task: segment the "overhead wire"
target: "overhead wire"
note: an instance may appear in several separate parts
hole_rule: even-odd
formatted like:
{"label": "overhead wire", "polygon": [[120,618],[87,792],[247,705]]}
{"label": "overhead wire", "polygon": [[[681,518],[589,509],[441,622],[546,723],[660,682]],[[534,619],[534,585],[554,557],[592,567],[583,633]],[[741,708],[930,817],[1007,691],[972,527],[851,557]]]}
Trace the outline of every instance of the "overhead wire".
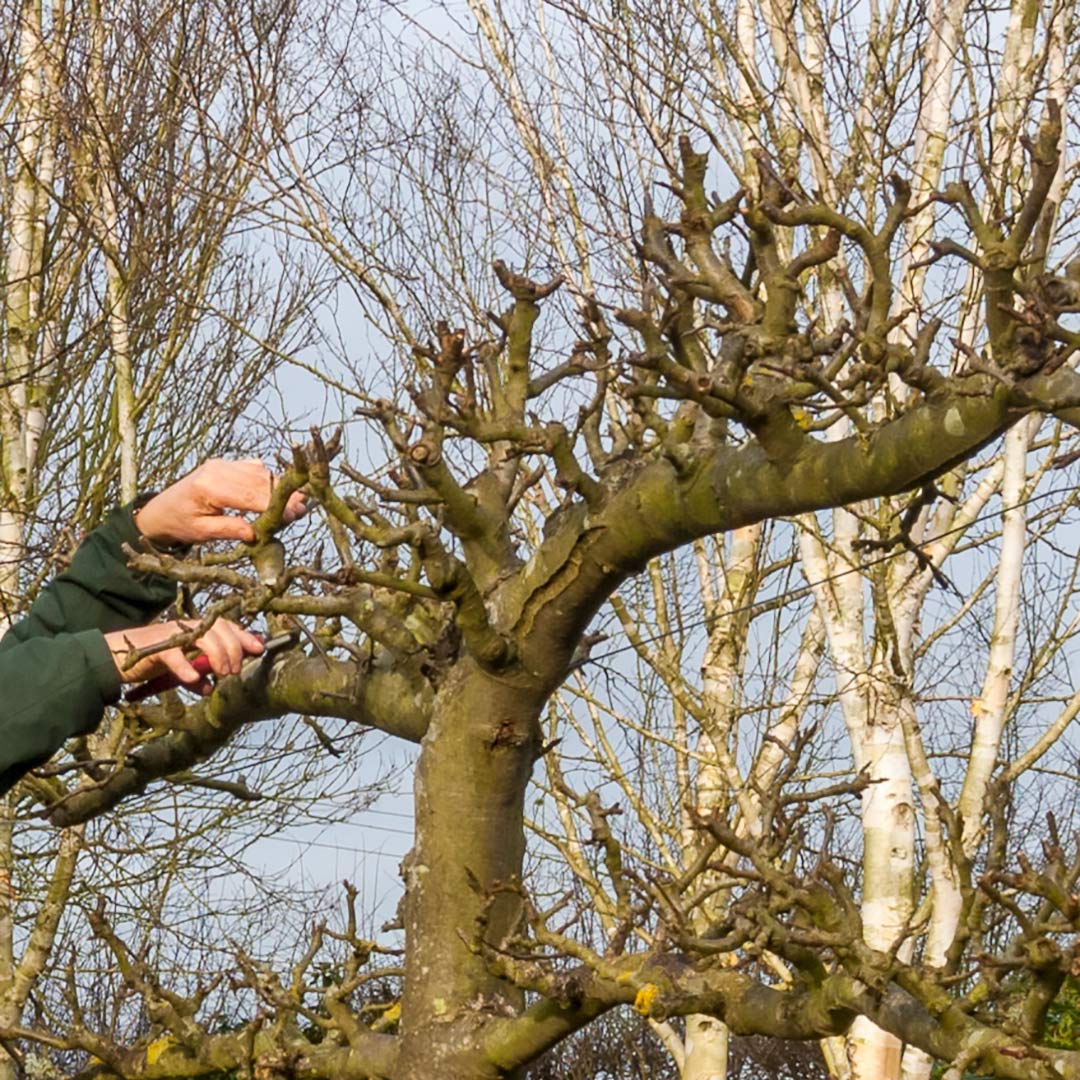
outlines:
{"label": "overhead wire", "polygon": [[[756,601],[725,610],[722,617],[727,618],[749,612],[761,613],[788,602],[795,602],[811,595],[815,589],[851,575],[863,573],[869,568],[910,553],[910,549],[898,545],[897,549],[861,559],[860,563],[835,572],[793,589],[781,592],[764,600]],[[1078,491],[1075,486],[1067,486],[1036,493],[1009,505],[986,511],[961,524],[921,541],[919,547],[927,546],[956,533],[963,532],[980,522],[1053,496]],[[671,636],[669,631],[638,638],[635,642],[615,647],[600,653],[591,653],[577,662],[577,667],[593,663],[630,651],[636,651],[640,646],[665,640]],[[708,627],[717,617],[704,616],[681,624],[681,629],[690,630]]]}
{"label": "overhead wire", "polygon": [[[851,566],[763,600],[751,602],[725,612],[725,617],[758,611],[762,612],[782,604],[799,601],[811,595],[815,589],[854,574],[864,573],[866,569],[884,563],[908,553],[906,546],[874,556],[863,558],[857,566]],[[1076,487],[1069,485],[1036,492],[1014,503],[985,511],[960,525],[955,526],[922,541],[920,546],[925,546],[967,529],[980,522],[1003,514],[1062,494],[1075,493]],[[670,633],[659,633],[654,635],[638,638],[636,642],[615,647],[596,654],[591,653],[577,662],[577,667],[596,663],[669,637]],[[83,680],[83,676],[76,676],[54,685],[46,700],[54,700]],[[707,628],[714,619],[706,616],[700,619],[683,623],[683,629]],[[40,703],[5,714],[4,719],[10,721],[40,707]]]}

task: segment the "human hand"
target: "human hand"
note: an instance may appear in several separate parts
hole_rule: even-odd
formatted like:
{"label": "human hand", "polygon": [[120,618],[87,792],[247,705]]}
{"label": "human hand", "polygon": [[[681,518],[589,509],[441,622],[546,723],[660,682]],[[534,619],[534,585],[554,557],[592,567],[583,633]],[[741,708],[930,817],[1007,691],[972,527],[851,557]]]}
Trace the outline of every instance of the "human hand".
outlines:
{"label": "human hand", "polygon": [[[255,539],[253,527],[248,519],[223,512],[230,509],[260,513],[268,508],[275,478],[262,461],[255,459],[236,461],[212,458],[151,499],[136,513],[135,522],[142,535],[153,543],[164,545],[198,543],[215,539],[229,539],[249,542]],[[283,521],[290,523],[306,513],[306,499],[302,492],[293,492],[286,504]]]}
{"label": "human hand", "polygon": [[[108,633],[104,635],[120,676],[125,682],[141,682],[165,674],[171,674],[188,688],[203,694],[211,693],[213,687],[207,676],[199,672],[180,648],[166,649],[146,657],[129,667],[123,666],[131,650],[142,649],[167,641],[178,634],[193,628],[192,624],[175,620]],[[218,619],[193,645],[207,657],[213,675],[222,676],[239,673],[244,660],[248,655],[260,655],[265,647],[261,638],[227,619]]]}

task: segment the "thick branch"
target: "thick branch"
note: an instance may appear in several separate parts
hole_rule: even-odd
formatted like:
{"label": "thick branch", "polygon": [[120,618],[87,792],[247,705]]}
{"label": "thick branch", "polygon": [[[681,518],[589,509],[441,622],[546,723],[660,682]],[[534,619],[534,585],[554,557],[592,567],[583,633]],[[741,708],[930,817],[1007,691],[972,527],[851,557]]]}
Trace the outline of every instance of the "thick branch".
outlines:
{"label": "thick branch", "polygon": [[[530,566],[547,566],[543,588],[529,591],[515,610],[518,637],[542,621],[542,632],[530,638],[545,642],[542,652],[522,645],[524,663],[543,678],[561,679],[577,638],[603,599],[628,575],[638,571],[649,559],[701,537],[764,520],[905,491],[928,482],[994,439],[1022,415],[1040,407],[1072,422],[1080,419],[1080,376],[1063,369],[1049,377],[1037,376],[1009,387],[969,379],[963,389],[926,398],[875,430],[832,443],[806,438],[795,456],[777,466],[756,440],[739,447],[719,446],[677,469],[668,459],[658,456],[612,492],[602,512],[589,516],[569,515]],[[567,643],[563,653],[548,647],[552,641]]]}
{"label": "thick branch", "polygon": [[293,712],[342,718],[417,742],[424,736],[434,697],[428,680],[400,665],[389,671],[369,671],[357,663],[305,657],[276,667],[268,680],[257,668],[249,675],[223,680],[210,698],[186,711],[184,728],[150,741],[98,784],[75,791],[44,811],[53,825],[68,826],[97,817],[127,797],[142,792],[152,782],[209,759],[242,725]]}

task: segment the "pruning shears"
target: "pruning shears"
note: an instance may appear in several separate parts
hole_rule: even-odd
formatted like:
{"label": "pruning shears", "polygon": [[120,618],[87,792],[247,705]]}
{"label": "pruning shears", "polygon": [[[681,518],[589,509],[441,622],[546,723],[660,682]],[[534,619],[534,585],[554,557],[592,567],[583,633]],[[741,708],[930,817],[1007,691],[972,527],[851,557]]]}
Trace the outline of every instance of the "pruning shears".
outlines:
{"label": "pruning shears", "polygon": [[[183,685],[180,679],[170,671],[148,680],[128,690],[124,695],[124,702],[135,703],[163,692]],[[252,668],[269,662],[280,652],[296,644],[299,637],[298,632],[294,630],[268,639],[262,639],[262,635],[257,635],[263,640],[264,650],[260,655],[248,657],[241,670],[241,675]],[[205,653],[200,653],[189,661],[200,675],[205,676],[212,674],[211,661]]]}

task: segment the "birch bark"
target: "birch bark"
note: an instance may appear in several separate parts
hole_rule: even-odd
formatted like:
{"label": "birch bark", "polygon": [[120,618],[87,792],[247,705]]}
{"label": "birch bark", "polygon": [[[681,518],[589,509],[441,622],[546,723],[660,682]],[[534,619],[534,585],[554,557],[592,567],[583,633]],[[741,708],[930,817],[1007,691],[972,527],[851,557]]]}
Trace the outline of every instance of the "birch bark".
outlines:
{"label": "birch bark", "polygon": [[[892,676],[886,657],[867,655],[864,623],[866,598],[864,583],[854,546],[860,528],[854,515],[843,510],[834,515],[833,536],[828,550],[813,518],[801,520],[800,547],[805,570],[824,620],[837,681],[837,694],[853,750],[856,769],[871,780],[862,798],[863,882],[861,905],[865,939],[877,949],[902,948],[913,908],[914,798]],[[847,1055],[854,1080],[884,1080],[899,1074],[900,1042],[861,1017],[849,1033]]]}
{"label": "birch bark", "polygon": [[107,324],[113,363],[116,439],[120,452],[120,492],[123,503],[135,499],[138,489],[137,440],[135,422],[136,401],[129,331],[130,316],[119,226],[120,219],[115,180],[117,173],[109,148],[110,132],[107,125],[111,107],[106,94],[105,56],[106,25],[99,0],[89,0],[87,9],[90,25],[90,49],[87,82],[93,113],[90,137],[83,146],[84,195],[90,213],[95,219],[95,229],[105,262]]}
{"label": "birch bark", "polygon": [[[703,708],[704,720],[696,749],[699,761],[694,796],[697,814],[704,819],[716,814],[726,818],[728,804],[734,794],[744,820],[752,797],[749,787],[743,783],[736,766],[735,717],[737,690],[745,658],[748,606],[758,587],[757,562],[762,536],[760,524],[733,531],[727,539],[727,550],[716,571],[721,578],[715,599],[705,610],[711,633],[702,666]],[[683,1080],[725,1080],[728,1070],[729,1034],[725,1024],[710,1016],[687,1016]],[[694,912],[696,930],[703,933],[717,911],[726,906],[726,891],[717,889],[712,900]],[[698,857],[702,836],[697,829],[684,835],[683,860],[688,866]],[[701,568],[706,575],[714,569],[706,566]]]}
{"label": "birch bark", "polygon": [[34,352],[39,336],[42,263],[41,220],[44,210],[38,172],[45,150],[48,126],[44,113],[42,13],[40,0],[24,0],[18,32],[19,75],[16,106],[15,171],[12,183],[7,261],[7,283],[3,303],[6,338],[3,385],[0,389],[0,480],[3,497],[0,507],[0,587],[2,628],[10,623],[18,592],[19,568],[23,560],[27,502],[31,483],[27,416],[34,371]]}
{"label": "birch bark", "polygon": [[[1028,453],[1040,422],[1034,416],[1008,433],[996,477],[1004,507],[1001,543],[995,585],[995,609],[986,669],[980,692],[971,705],[974,727],[972,744],[956,809],[963,828],[961,843],[965,858],[973,857],[983,836],[983,817],[991,776],[998,763],[1002,737],[1006,725],[1020,611],[1020,593],[1027,527],[1023,498],[1026,490]],[[996,196],[1002,203],[1016,198],[1019,169],[1014,153],[1026,97],[1031,91],[1025,74],[1031,71],[1040,6],[1020,0],[1012,5],[999,75],[990,174],[999,185]],[[958,928],[961,906],[955,868],[948,850],[927,851],[934,859],[925,955],[930,965],[942,965]],[[1046,46],[1050,93],[1063,107],[1066,96],[1060,83],[1063,69],[1064,13],[1058,8],[1048,25]],[[902,1080],[927,1080],[933,1068],[929,1055],[909,1046],[904,1055]],[[936,818],[937,783],[924,756],[912,759],[929,797],[923,798],[924,812]],[[1053,216],[1061,198],[1062,171],[1060,165],[1048,203],[1050,217],[1044,222],[1042,243],[1045,250],[1054,226]],[[925,154],[932,149],[933,132],[947,116],[947,104],[927,98],[931,106]],[[946,19],[940,49],[956,41],[953,22],[962,15],[963,7]],[[951,84],[951,50],[949,78],[939,80],[943,88]],[[967,322],[965,334],[971,334],[971,321]]]}
{"label": "birch bark", "polygon": [[[21,569],[26,556],[27,531],[38,465],[38,446],[47,421],[48,383],[55,373],[54,334],[45,309],[45,251],[50,194],[56,162],[55,127],[49,106],[54,104],[47,74],[45,14],[41,0],[23,0],[18,33],[19,76],[15,104],[15,161],[8,228],[7,284],[3,308],[6,337],[3,385],[0,389],[0,467],[3,499],[0,503],[0,633],[7,629],[21,606]],[[14,795],[0,799],[0,1026],[9,1027],[19,1024],[30,992],[47,963],[70,888],[82,839],[82,828],[63,831],[49,881],[30,934],[19,953],[16,937],[17,876]],[[20,1068],[7,1051],[0,1053],[0,1080],[14,1080]]]}

